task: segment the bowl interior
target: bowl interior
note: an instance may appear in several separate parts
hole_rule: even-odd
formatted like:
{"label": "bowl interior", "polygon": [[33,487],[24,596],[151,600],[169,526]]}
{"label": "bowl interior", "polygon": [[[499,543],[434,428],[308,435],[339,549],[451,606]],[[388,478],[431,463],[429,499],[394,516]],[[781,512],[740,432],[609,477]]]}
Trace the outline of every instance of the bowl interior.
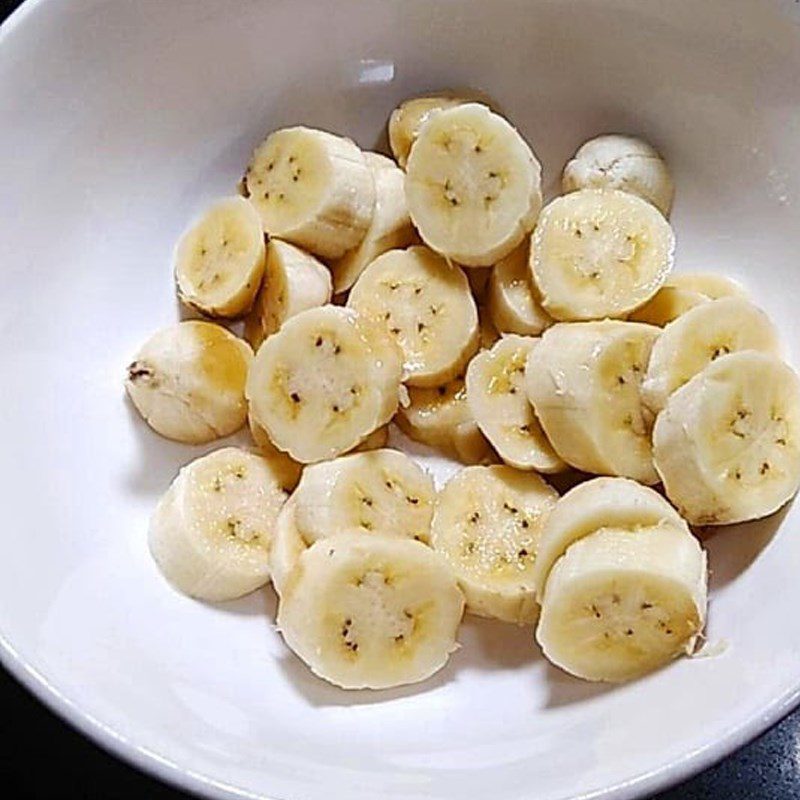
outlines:
{"label": "bowl interior", "polygon": [[0,623],[5,660],[76,723],[139,764],[211,795],[286,798],[510,798],[632,797],[722,755],[784,709],[800,685],[800,627],[786,623],[800,601],[800,510],[794,506],[761,523],[719,531],[707,538],[712,570],[710,642],[720,644],[715,657],[685,660],[634,684],[614,689],[578,682],[548,666],[532,643],[532,631],[469,618],[463,629],[463,647],[439,676],[415,688],[350,695],[318,681],[286,650],[272,624],[275,601],[270,590],[216,608],[180,597],[163,583],[146,550],[149,511],[180,466],[204,451],[162,441],[141,423],[122,397],[123,367],[145,337],[178,317],[170,275],[171,249],[188,220],[213,198],[233,192],[251,150],[270,129],[299,122],[350,135],[366,148],[382,145],[389,110],[408,95],[441,88],[470,87],[487,92],[521,130],[543,162],[547,193],[557,192],[560,169],[581,141],[603,131],[643,134],[665,153],[677,185],[678,270],[719,270],[741,280],[782,329],[789,358],[797,363],[800,322],[797,312],[800,179],[800,34],[793,2],[657,0],[384,0],[171,1],[53,0],[29,4],[2,32],[0,52],[0,143],[5,154],[0,200],[0,236],[4,244],[0,353],[7,375],[0,401],[6,436],[0,455],[5,524]]}

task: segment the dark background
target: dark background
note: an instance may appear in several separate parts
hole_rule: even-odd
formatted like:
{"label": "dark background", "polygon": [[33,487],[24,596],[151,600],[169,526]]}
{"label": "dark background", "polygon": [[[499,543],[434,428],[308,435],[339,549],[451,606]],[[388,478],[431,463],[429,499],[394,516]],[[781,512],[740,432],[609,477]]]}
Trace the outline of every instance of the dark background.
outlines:
{"label": "dark background", "polygon": [[[0,667],[0,712],[2,716],[3,744],[0,750],[0,797],[18,800],[33,798],[37,800],[126,800],[134,797],[138,800],[186,800],[188,795],[168,788],[120,762],[80,736],[41,705]],[[692,780],[654,798],[660,800],[800,800],[800,709],[770,731],[720,764]],[[4,3],[0,0],[0,20],[8,15],[20,3],[13,1]]]}

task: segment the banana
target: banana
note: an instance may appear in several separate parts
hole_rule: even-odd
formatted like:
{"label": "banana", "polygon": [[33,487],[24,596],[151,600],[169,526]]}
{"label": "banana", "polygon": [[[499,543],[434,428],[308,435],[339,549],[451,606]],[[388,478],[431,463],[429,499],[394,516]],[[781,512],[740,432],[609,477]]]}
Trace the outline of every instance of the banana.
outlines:
{"label": "banana", "polygon": [[352,289],[348,301],[348,306],[382,325],[397,342],[404,354],[404,381],[413,386],[436,386],[449,380],[461,370],[478,347],[479,328],[477,308],[471,294],[466,276],[458,266],[450,264],[426,247],[413,246],[403,250],[392,250],[379,257],[366,268]]}
{"label": "banana", "polygon": [[556,453],[547,438],[526,396],[525,373],[527,359],[538,342],[535,338],[512,335],[502,337],[491,349],[477,354],[469,364],[466,375],[467,400],[470,411],[478,426],[500,456],[506,463],[519,469],[550,473],[564,470],[567,466]]}
{"label": "banana", "polygon": [[275,526],[270,557],[270,570],[272,584],[278,596],[282,597],[289,582],[292,573],[302,553],[309,547],[298,531],[295,519],[295,502],[291,496],[280,510]]}
{"label": "banana", "polygon": [[404,453],[388,448],[346,456],[307,467],[293,496],[296,525],[303,539],[309,544],[340,532],[354,531],[369,534],[393,535],[412,538],[428,543],[435,496],[432,478]]}
{"label": "banana", "polygon": [[332,295],[332,283],[329,271],[320,261],[292,244],[276,239],[270,239],[267,247],[266,264],[263,284],[251,311],[245,320],[244,336],[256,351],[265,338],[278,330],[285,321],[303,310],[324,305],[330,302]]}
{"label": "banana", "polygon": [[166,438],[193,444],[205,443],[233,433],[244,425],[247,413],[244,392],[246,378],[253,355],[249,345],[219,325],[201,321],[185,321],[158,331],[144,344],[127,370],[126,390],[135,407],[151,428]]}
{"label": "banana", "polygon": [[420,129],[431,115],[445,109],[454,107],[467,101],[456,97],[436,96],[412,98],[406,101],[392,111],[388,124],[388,135],[390,147],[399,166],[405,168],[410,151],[419,134]]}
{"label": "banana", "polygon": [[248,311],[252,305],[260,286],[265,264],[265,244],[260,219],[252,205],[241,197],[228,197],[216,202],[182,235],[175,250],[174,270],[178,294],[181,302],[206,314],[221,317],[236,317]]}
{"label": "banana", "polygon": [[600,189],[618,189],[634,194],[650,202],[668,217],[671,209],[674,195],[674,185],[665,162],[656,150],[646,142],[636,137],[617,134],[599,136],[584,143],[565,167],[562,178],[562,188],[565,193],[587,188]]}
{"label": "banana", "polygon": [[304,311],[290,319],[261,345],[251,367],[246,386],[246,393],[253,419],[263,428],[274,445],[300,463],[311,463],[335,457],[355,447],[374,431],[388,422],[397,408],[402,364],[399,350],[379,328],[350,309],[329,305]]}
{"label": "banana", "polygon": [[705,623],[707,599],[707,573],[706,556],[696,539],[684,530],[664,524],[636,532],[611,528],[601,529],[572,545],[553,567],[546,584],[536,638],[550,661],[573,675],[593,681],[621,682],[633,679],[664,665],[684,653],[691,653]]}
{"label": "banana", "polygon": [[646,303],[628,316],[628,320],[650,324],[662,327],[671,322],[690,309],[709,300],[706,295],[669,285],[665,285]]}
{"label": "banana", "polygon": [[431,115],[420,130],[408,159],[405,189],[410,215],[423,241],[435,251],[465,266],[483,267],[492,265],[512,251],[534,227],[542,202],[540,164],[525,141],[507,121],[479,103],[466,103]]}
{"label": "banana", "polygon": [[658,413],[665,406],[669,396],[715,359],[726,354],[744,350],[753,350],[778,355],[780,351],[778,332],[765,313],[744,298],[729,297],[703,303],[689,310],[667,325],[653,348],[642,390],[642,398],[653,413]]}
{"label": "banana", "polygon": [[719,299],[725,297],[747,297],[747,293],[743,286],[736,281],[722,274],[702,272],[676,272],[669,276],[666,285],[687,291],[695,292],[704,295],[710,299]]}
{"label": "banana", "polygon": [[431,533],[433,548],[443,555],[455,572],[467,603],[467,610],[475,614],[521,624],[534,622],[538,613],[533,575],[537,544],[542,527],[558,497],[557,493],[536,474],[519,472],[507,466],[469,466],[452,477],[438,495]]}
{"label": "banana", "polygon": [[149,547],[158,567],[171,584],[192,597],[212,601],[233,599],[257,589],[270,579],[270,550],[278,513],[288,497],[269,460],[238,448],[230,447],[215,451],[192,462],[183,468],[156,508],[149,530]]}
{"label": "banana", "polygon": [[390,159],[375,153],[368,152],[364,155],[373,177],[376,195],[374,212],[370,226],[361,243],[330,264],[335,294],[340,293],[350,289],[367,266],[379,256],[390,250],[408,247],[418,240],[409,216],[405,198],[404,186],[405,174]]}
{"label": "banana", "polygon": [[456,647],[456,636],[465,603],[451,570],[442,558],[421,542],[382,535],[368,536],[358,533],[343,533],[320,541],[303,551],[284,585],[276,622],[288,646],[320,677],[345,689],[381,689],[422,681],[442,668]]}
{"label": "banana", "polygon": [[603,478],[592,479],[574,487],[561,497],[545,523],[539,540],[534,571],[534,582],[537,587],[537,597],[541,604],[547,579],[553,566],[573,543],[604,528],[627,531],[632,533],[662,525],[666,525],[689,532],[685,522],[674,508],[656,491],[627,478]]}
{"label": "banana", "polygon": [[650,439],[652,417],[641,402],[641,385],[653,344],[659,333],[659,328],[639,323],[606,320],[602,322],[562,323],[549,328],[529,356],[525,374],[527,394],[544,431],[557,454],[569,465],[590,473],[631,477],[649,485],[659,481],[653,466]]}
{"label": "banana", "polygon": [[498,263],[491,272],[487,292],[487,306],[490,317],[496,328],[501,332],[536,336],[553,323],[553,319],[542,307],[534,293],[529,267],[529,243],[523,243],[509,255]]}
{"label": "banana", "polygon": [[358,245],[369,228],[375,204],[375,188],[372,174],[360,149],[351,140],[323,131],[300,126],[273,131],[256,149],[245,174],[245,186],[248,197],[260,216],[263,228],[268,234],[298,245],[316,255],[328,258],[339,258],[348,250]]}
{"label": "banana", "polygon": [[742,351],[716,359],[671,396],[656,421],[653,434],[655,463],[669,498],[693,525],[721,525],[761,518],[779,509],[796,493],[800,484],[800,381],[795,373],[775,356],[754,351]]}
{"label": "banana", "polygon": [[649,300],[660,288],[672,266],[675,238],[669,223],[655,207],[637,196],[613,189],[583,189],[553,200],[542,212],[532,239],[531,264],[533,278],[546,311],[557,320],[575,321],[624,316]]}
{"label": "banana", "polygon": [[285,491],[290,494],[297,485],[300,479],[303,467],[287,454],[277,449],[270,439],[265,429],[254,419],[252,413],[248,412],[247,420],[250,433],[260,455],[267,459]]}

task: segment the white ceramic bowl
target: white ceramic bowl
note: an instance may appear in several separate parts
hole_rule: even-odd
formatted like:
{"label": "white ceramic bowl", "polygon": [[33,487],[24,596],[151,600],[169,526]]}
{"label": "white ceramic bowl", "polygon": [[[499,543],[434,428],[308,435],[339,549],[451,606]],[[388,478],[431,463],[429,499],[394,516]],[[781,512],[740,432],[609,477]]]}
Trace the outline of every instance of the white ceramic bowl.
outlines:
{"label": "white ceramic bowl", "polygon": [[0,652],[6,666],[71,723],[117,754],[170,781],[214,798],[492,800],[639,797],[708,765],[765,728],[795,703],[800,685],[799,505],[762,524],[718,531],[708,541],[713,571],[710,640],[728,644],[718,657],[682,661],[632,685],[609,689],[576,681],[548,666],[534,648],[531,631],[469,619],[461,648],[444,671],[422,686],[376,694],[346,694],[315,679],[285,648],[270,624],[275,602],[268,592],[217,608],[190,601],[166,587],[147,555],[145,528],[154,501],[181,465],[199,452],[160,440],[139,421],[122,398],[123,366],[147,334],[177,317],[170,272],[171,247],[187,221],[211,199],[232,190],[251,149],[270,128],[301,122],[348,134],[373,147],[395,102],[423,90],[465,85],[488,91],[525,134],[544,162],[547,188],[554,192],[561,166],[583,139],[606,130],[639,132],[664,150],[675,176],[679,268],[721,270],[743,281],[780,325],[796,364],[800,337],[800,27],[795,2],[719,0],[373,0],[46,0],[25,3],[0,34],[0,230],[3,288],[0,298],[3,443],[0,460],[4,529],[0,592]]}

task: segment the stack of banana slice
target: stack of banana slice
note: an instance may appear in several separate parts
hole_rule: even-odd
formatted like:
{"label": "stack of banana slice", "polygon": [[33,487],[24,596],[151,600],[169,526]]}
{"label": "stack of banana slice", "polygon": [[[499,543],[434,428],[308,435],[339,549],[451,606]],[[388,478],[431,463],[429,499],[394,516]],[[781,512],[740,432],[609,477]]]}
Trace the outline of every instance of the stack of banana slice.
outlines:
{"label": "stack of banana slice", "polygon": [[[464,612],[537,629],[531,636],[551,662],[581,679],[618,682],[636,678],[696,649],[707,615],[707,556],[689,526],[735,524],[769,515],[787,502],[800,486],[800,380],[782,359],[778,331],[737,282],[717,273],[673,272],[676,239],[668,218],[675,194],[671,174],[661,154],[643,140],[613,133],[584,142],[563,170],[562,194],[543,205],[540,163],[519,131],[486,103],[448,94],[407,100],[391,114],[388,133],[393,157],[363,151],[346,137],[302,126],[275,130],[255,150],[236,194],[213,203],[180,238],[173,255],[177,297],[196,316],[154,333],[129,365],[125,389],[142,417],[158,434],[185,444],[203,444],[249,429],[252,448],[228,445],[186,464],[158,503],[149,528],[150,551],[168,582],[187,595],[209,601],[231,600],[272,582],[279,596],[277,623],[286,643],[316,675],[346,689],[380,689],[424,680],[448,663]],[[443,486],[399,446],[410,438],[463,465]],[[569,471],[572,488],[562,498],[543,476]]]}

